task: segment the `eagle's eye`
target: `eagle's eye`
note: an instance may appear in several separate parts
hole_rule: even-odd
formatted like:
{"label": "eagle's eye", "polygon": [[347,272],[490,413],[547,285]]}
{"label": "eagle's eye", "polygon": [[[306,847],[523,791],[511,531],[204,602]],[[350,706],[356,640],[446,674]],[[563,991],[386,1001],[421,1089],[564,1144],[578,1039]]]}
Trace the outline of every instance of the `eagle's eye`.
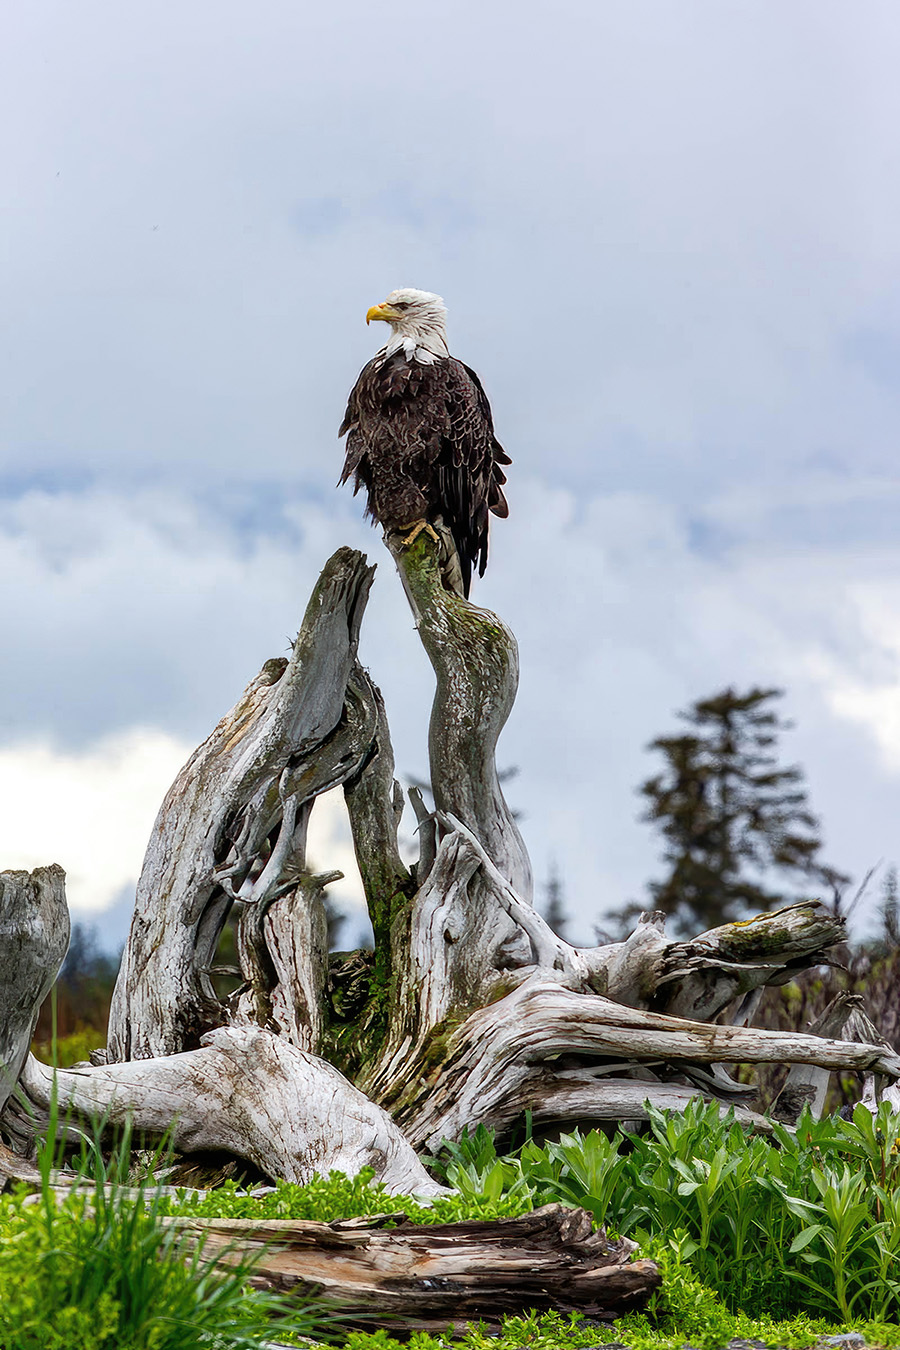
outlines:
{"label": "eagle's eye", "polygon": [[405,310],[409,308],[409,302],[401,301],[396,301],[393,306],[396,309],[401,310]]}

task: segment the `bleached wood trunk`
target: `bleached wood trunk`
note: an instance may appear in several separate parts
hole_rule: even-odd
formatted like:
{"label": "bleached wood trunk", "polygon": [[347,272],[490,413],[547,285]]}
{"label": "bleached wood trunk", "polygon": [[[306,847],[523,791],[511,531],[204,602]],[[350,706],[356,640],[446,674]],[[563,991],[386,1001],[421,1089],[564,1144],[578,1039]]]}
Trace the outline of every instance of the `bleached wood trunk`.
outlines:
{"label": "bleached wood trunk", "polygon": [[[290,658],[270,660],[183,769],[164,800],[155,824],[137,889],[135,911],[111,1008],[108,1052],[111,1061],[152,1057],[195,1047],[205,1032],[221,1025],[226,1016],[210,978],[222,929],[233,904],[240,906],[247,993],[240,1019],[265,1021],[277,982],[267,966],[266,916],[278,905],[291,907],[294,892],[311,890],[305,871],[306,828],[314,799],[364,765],[374,736],[374,723],[367,680],[360,670],[354,674],[359,628],[373,573],[359,553],[343,548],[330,560],[313,593]],[[295,1031],[302,1039],[313,1041],[320,983],[311,952],[293,977],[304,984],[308,1012]]]}
{"label": "bleached wood trunk", "polygon": [[[177,1115],[179,1148],[223,1147],[273,1175],[299,1178],[316,1169],[372,1167],[395,1190],[429,1187],[411,1152],[484,1122],[503,1130],[528,1108],[537,1122],[591,1122],[640,1118],[646,1099],[668,1107],[701,1094],[752,1119],[751,1090],[733,1081],[723,1064],[769,1060],[899,1077],[900,1058],[881,1043],[760,1031],[749,1026],[758,991],[820,961],[844,936],[843,926],[825,907],[808,902],[679,942],[669,939],[658,916],[646,916],[626,942],[577,949],[554,934],[531,904],[531,871],[521,834],[503,798],[495,763],[495,746],[516,694],[516,640],[497,617],[443,590],[435,545],[423,533],[409,550],[389,539],[437,684],[429,742],[435,812],[416,799],[421,854],[407,867],[396,843],[402,796],[396,783],[385,708],[355,651],[372,572],[362,555],[343,548],[327,563],[311,599],[290,659],[269,662],[177,778],[163,804],[150,841],[112,1011],[107,1065],[60,1074],[59,1095],[76,1113],[132,1111],[136,1127],[156,1134]],[[324,943],[323,879],[306,871],[306,827],[316,795],[342,783],[375,936],[376,950],[329,963]],[[233,906],[239,911],[237,948],[244,984],[229,998],[218,999],[210,976],[223,926]],[[29,1062],[22,1087],[38,1106],[48,1098],[47,1075]],[[712,1020],[736,1003],[731,1026]]]}

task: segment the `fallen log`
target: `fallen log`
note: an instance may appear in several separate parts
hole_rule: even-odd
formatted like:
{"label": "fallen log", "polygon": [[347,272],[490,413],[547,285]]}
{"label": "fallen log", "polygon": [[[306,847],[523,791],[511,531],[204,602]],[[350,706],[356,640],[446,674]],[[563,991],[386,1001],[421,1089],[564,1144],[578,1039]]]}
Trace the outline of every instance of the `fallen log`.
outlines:
{"label": "fallen log", "polygon": [[469,1321],[485,1322],[491,1331],[499,1330],[500,1317],[529,1309],[575,1311],[605,1321],[642,1307],[662,1281],[657,1266],[649,1260],[631,1260],[637,1246],[627,1239],[610,1239],[603,1230],[594,1231],[588,1211],[552,1204],[517,1218],[424,1225],[409,1223],[401,1213],[325,1224],[305,1221],[174,1218],[167,1220],[189,1234],[223,1265],[234,1265],[254,1257],[254,1286],[295,1294],[316,1293],[325,1303],[370,1330],[382,1326],[394,1333],[459,1330]]}

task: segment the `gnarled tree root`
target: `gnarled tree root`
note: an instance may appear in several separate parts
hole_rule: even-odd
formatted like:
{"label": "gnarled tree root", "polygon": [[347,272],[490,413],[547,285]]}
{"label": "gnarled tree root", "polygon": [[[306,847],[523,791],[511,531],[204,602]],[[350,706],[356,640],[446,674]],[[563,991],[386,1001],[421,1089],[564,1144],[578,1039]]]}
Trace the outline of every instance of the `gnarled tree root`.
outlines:
{"label": "gnarled tree root", "polygon": [[[422,846],[417,864],[406,866],[396,845],[400,806],[385,712],[379,694],[357,661],[357,641],[373,570],[360,553],[342,548],[329,560],[312,594],[290,658],[270,661],[191,759],[165,798],[149,845],[110,1020],[109,1064],[59,1072],[59,1100],[81,1120],[97,1114],[158,1136],[170,1129],[179,1150],[224,1149],[274,1177],[303,1180],[334,1167],[352,1173],[369,1164],[393,1191],[437,1189],[413,1154],[484,1122],[504,1130],[527,1108],[538,1122],[588,1122],[639,1118],[646,1100],[669,1106],[699,1095],[735,1108],[748,1120],[748,1090],[728,1077],[723,1064],[772,1060],[898,1078],[900,1057],[873,1040],[756,1031],[748,1026],[760,990],[822,960],[845,937],[843,925],[821,905],[806,903],[674,943],[652,915],[624,942],[577,949],[556,936],[530,904],[531,866],[496,773],[495,747],[516,693],[517,657],[514,637],[496,616],[443,589],[435,548],[423,532],[409,549],[391,545],[437,682],[429,742],[435,812],[417,802]],[[317,794],[343,783],[376,942],[375,957],[356,956],[360,1000],[333,998],[324,941],[323,878],[309,875],[305,855],[308,818]],[[218,997],[210,975],[222,926],[235,905],[241,986],[231,997]],[[50,1100],[50,1071],[28,1059],[22,1089],[39,1109]],[[316,1054],[325,1046],[357,1085]],[[713,1022],[735,1003],[731,1026]]]}

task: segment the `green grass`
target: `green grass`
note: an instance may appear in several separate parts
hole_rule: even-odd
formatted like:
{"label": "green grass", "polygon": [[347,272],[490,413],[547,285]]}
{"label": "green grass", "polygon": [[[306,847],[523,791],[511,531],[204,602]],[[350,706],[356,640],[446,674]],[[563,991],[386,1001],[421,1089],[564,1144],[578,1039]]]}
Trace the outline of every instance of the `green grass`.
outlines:
{"label": "green grass", "polygon": [[[109,1164],[102,1162],[96,1145],[88,1145],[79,1171],[87,1193],[58,1195],[50,1188],[51,1151],[45,1148],[41,1156],[42,1186],[38,1196],[26,1196],[24,1189],[0,1198],[0,1345],[5,1350],[198,1350],[257,1350],[263,1339],[297,1336],[328,1336],[328,1320],[313,1301],[288,1304],[287,1300],[248,1288],[249,1262],[223,1272],[187,1246],[184,1236],[160,1221],[160,1196],[145,1184],[137,1201],[120,1190],[130,1162],[130,1140],[126,1134]],[[51,1112],[51,1138],[57,1124]]]}

